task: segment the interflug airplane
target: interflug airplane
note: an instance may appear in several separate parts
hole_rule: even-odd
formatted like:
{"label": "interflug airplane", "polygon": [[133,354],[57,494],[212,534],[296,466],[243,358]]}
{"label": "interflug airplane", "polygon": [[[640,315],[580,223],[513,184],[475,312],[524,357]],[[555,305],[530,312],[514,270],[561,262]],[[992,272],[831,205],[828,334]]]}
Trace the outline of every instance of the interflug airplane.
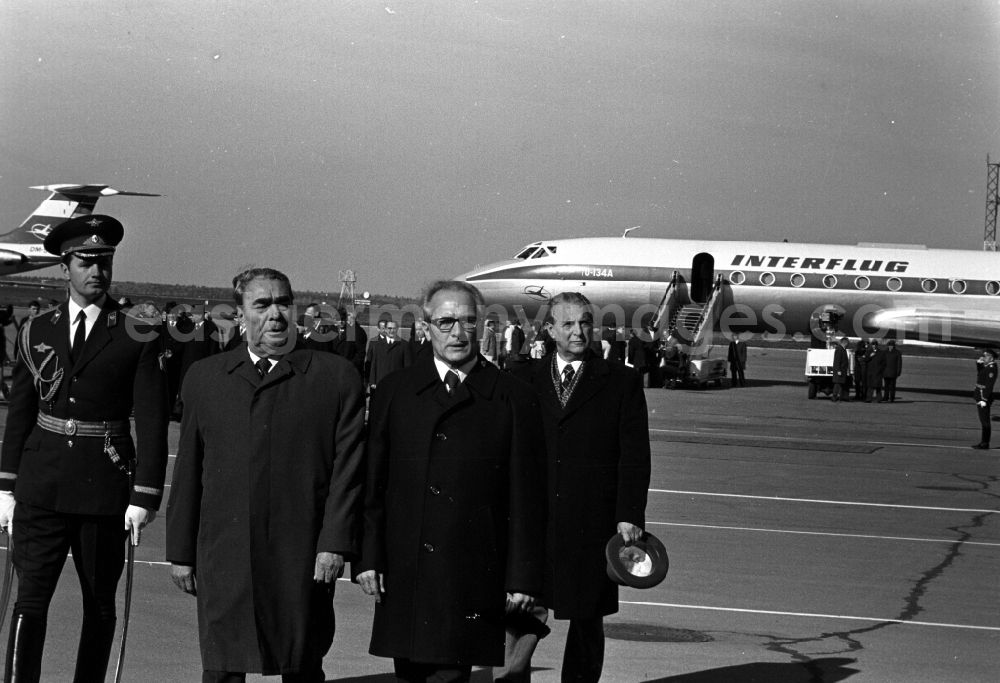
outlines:
{"label": "interflug airplane", "polygon": [[[602,324],[641,328],[651,323],[679,328],[686,312],[701,322],[700,327],[734,334],[749,333],[768,335],[819,335],[822,320],[834,317],[841,333],[856,337],[883,336],[971,346],[1000,344],[1000,254],[986,251],[931,249],[918,245],[860,244],[856,245],[623,238],[586,238],[539,241],[522,248],[513,258],[483,266],[457,276],[481,289],[488,305],[504,307],[510,314],[536,320],[551,296],[564,291],[581,291],[598,309]],[[701,332],[690,325],[692,338]]]}

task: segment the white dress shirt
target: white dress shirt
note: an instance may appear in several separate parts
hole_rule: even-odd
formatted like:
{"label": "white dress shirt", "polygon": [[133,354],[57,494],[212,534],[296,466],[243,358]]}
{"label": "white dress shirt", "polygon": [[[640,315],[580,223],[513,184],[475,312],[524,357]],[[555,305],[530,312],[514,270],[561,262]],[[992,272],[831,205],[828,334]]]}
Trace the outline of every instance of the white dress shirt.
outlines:
{"label": "white dress shirt", "polygon": [[77,320],[78,315],[81,310],[85,313],[85,339],[89,336],[97,319],[100,314],[102,305],[105,299],[106,295],[95,302],[85,307],[80,307],[71,297],[68,303],[68,310],[70,323],[69,330],[69,338],[71,348],[78,323]]}

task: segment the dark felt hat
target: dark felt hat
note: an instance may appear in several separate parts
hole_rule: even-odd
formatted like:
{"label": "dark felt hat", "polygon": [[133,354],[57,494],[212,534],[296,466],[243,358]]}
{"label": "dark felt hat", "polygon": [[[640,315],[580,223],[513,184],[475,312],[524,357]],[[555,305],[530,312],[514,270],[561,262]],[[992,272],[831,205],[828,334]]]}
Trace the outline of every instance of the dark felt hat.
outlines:
{"label": "dark felt hat", "polygon": [[110,216],[93,214],[76,217],[59,224],[45,237],[44,246],[49,253],[61,256],[72,253],[87,258],[113,254],[116,247],[122,239],[124,232],[122,224],[116,219]]}
{"label": "dark felt hat", "polygon": [[669,561],[666,549],[660,540],[646,531],[638,542],[627,545],[620,534],[616,534],[608,541],[605,551],[607,563],[607,573],[610,579],[619,585],[642,589],[654,587],[664,580],[669,567]]}

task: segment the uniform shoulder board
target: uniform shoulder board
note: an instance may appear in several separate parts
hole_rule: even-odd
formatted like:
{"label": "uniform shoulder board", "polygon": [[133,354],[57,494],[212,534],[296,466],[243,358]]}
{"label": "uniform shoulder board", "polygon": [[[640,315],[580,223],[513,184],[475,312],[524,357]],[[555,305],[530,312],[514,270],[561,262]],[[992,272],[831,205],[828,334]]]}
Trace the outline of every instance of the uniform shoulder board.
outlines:
{"label": "uniform shoulder board", "polygon": [[51,316],[50,323],[54,324],[58,323],[62,315],[62,311],[58,308],[55,308],[50,311],[43,313],[39,314],[38,318],[47,315]]}

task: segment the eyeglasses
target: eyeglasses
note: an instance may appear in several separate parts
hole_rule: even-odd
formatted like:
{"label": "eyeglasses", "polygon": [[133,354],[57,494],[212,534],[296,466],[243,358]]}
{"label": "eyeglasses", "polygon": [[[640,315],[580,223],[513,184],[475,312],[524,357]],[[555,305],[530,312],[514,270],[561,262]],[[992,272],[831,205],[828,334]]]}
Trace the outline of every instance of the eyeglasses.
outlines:
{"label": "eyeglasses", "polygon": [[456,323],[460,324],[462,328],[465,332],[471,332],[475,330],[477,325],[477,318],[473,317],[459,319],[447,317],[432,319],[429,322],[441,331],[446,333],[452,331]]}

